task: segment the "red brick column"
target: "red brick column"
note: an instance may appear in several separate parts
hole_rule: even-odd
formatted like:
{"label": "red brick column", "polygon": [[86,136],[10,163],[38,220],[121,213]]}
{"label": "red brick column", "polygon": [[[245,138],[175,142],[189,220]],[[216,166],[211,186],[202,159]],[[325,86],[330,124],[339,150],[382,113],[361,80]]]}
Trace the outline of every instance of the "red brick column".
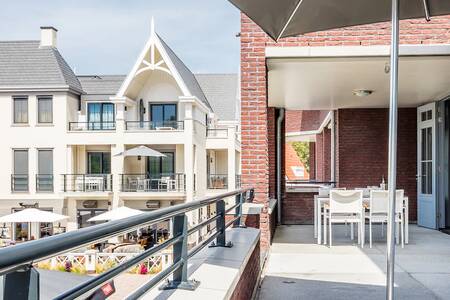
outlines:
{"label": "red brick column", "polygon": [[[269,137],[268,121],[273,131],[275,113],[273,109],[270,113],[270,119],[267,104],[267,89],[265,57],[265,42],[267,37],[256,24],[249,20],[246,16],[242,15],[241,18],[241,125],[242,147],[241,157],[242,175],[242,184],[245,186],[251,186],[255,188],[255,202],[264,203],[264,208],[260,217],[261,239],[261,246],[263,251],[269,247],[270,235],[269,224],[268,207],[269,191],[273,193],[273,188],[270,190],[269,175]],[[274,155],[272,151],[271,160]]]}

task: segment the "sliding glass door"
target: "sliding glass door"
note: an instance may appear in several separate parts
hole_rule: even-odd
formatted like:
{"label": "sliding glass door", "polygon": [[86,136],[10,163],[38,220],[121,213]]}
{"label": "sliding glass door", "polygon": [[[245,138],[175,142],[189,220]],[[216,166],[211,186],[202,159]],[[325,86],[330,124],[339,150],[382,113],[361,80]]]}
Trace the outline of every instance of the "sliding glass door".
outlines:
{"label": "sliding glass door", "polygon": [[150,104],[150,116],[152,124],[155,128],[160,127],[166,127],[177,128],[177,104]]}
{"label": "sliding glass door", "polygon": [[88,173],[91,174],[110,174],[111,170],[111,154],[108,152],[88,152]]}
{"label": "sliding glass door", "polygon": [[173,176],[175,172],[174,157],[174,153],[172,152],[161,152],[167,156],[165,157],[150,157],[149,156],[147,169],[150,177],[153,178],[159,178],[163,176]]}
{"label": "sliding glass door", "polygon": [[113,103],[88,103],[88,124],[89,130],[111,130],[115,128],[115,124],[114,105]]}

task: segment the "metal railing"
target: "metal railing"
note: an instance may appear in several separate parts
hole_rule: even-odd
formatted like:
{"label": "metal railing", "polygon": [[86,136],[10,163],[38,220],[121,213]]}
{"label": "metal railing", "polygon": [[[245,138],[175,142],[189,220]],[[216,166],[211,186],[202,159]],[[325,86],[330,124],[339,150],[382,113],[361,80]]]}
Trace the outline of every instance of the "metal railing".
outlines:
{"label": "metal railing", "polygon": [[226,174],[208,174],[207,179],[207,188],[210,189],[227,189],[228,187],[228,175]]}
{"label": "metal railing", "polygon": [[162,130],[160,131],[167,130],[184,130],[184,121],[126,121],[125,124],[125,129],[128,130]]}
{"label": "metal railing", "polygon": [[318,186],[328,186],[333,187],[337,186],[335,181],[326,181],[306,180],[286,180],[285,185],[287,190],[293,190],[307,186],[313,185]]}
{"label": "metal railing", "polygon": [[29,190],[29,175],[17,174],[11,174],[11,191],[14,192],[28,192]]}
{"label": "metal railing", "polygon": [[208,128],[206,131],[206,133],[207,137],[214,138],[227,138],[228,136],[228,130],[226,129],[214,129]]}
{"label": "metal railing", "polygon": [[124,192],[181,192],[186,190],[185,181],[185,174],[181,173],[163,173],[156,176],[151,174],[121,174],[121,191]]}
{"label": "metal railing", "polygon": [[[117,276],[148,258],[172,246],[173,252],[173,263],[168,266],[129,295],[126,299],[137,299],[146,293],[170,275],[172,275],[172,280],[159,288],[166,289],[172,289],[176,288],[193,290],[199,285],[198,281],[188,279],[188,260],[208,245],[216,247],[232,247],[232,243],[226,240],[226,229],[231,226],[241,227],[242,211],[242,204],[247,201],[252,200],[254,193],[253,189],[242,189],[223,194],[148,212],[124,219],[110,222],[9,247],[0,250],[0,275],[4,275],[4,299],[39,299],[39,277],[32,264],[63,253],[66,253],[81,247],[90,245],[148,226],[167,220],[171,220],[173,231],[166,241],[147,250],[97,276],[93,277],[53,299],[66,299],[85,298],[98,288],[108,283]],[[189,212],[207,207],[215,204],[216,214],[189,228],[187,218]],[[202,231],[214,222],[216,227],[209,231],[209,235],[191,249],[188,245],[188,236]],[[231,207],[226,207],[225,199],[234,197],[234,202]],[[231,221],[226,221],[225,215],[235,213]]]}
{"label": "metal railing", "polygon": [[54,176],[51,174],[37,174],[36,177],[36,191],[39,192],[53,192],[54,190]]}
{"label": "metal railing", "polygon": [[63,182],[62,191],[65,192],[99,192],[112,191],[112,174],[63,174],[62,177]]}
{"label": "metal railing", "polygon": [[112,121],[105,121],[103,122],[69,122],[69,131],[111,131],[116,129],[116,122]]}

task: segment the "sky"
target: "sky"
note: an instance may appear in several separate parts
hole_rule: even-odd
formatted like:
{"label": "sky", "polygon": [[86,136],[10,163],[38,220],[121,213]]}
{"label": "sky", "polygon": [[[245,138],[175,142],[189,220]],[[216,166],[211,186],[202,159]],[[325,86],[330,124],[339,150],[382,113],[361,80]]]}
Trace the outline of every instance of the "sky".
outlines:
{"label": "sky", "polygon": [[154,17],[156,31],[194,73],[237,73],[239,64],[239,39],[235,37],[239,30],[239,12],[226,0],[167,0],[163,1],[147,0],[76,0],[59,1],[55,0],[28,0],[24,1],[3,1],[0,13],[0,40],[40,40],[40,26],[53,26],[58,29],[58,49],[77,74],[127,74],[130,70],[149,37],[151,18]]}

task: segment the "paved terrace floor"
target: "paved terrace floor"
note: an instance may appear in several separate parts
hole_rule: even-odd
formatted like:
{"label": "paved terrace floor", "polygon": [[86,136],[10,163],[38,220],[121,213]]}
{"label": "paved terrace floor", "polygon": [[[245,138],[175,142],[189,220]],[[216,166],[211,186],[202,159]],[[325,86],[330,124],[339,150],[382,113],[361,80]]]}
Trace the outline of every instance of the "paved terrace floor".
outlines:
{"label": "paved terrace floor", "polygon": [[[265,268],[263,281],[257,297],[262,300],[277,299],[334,299],[385,299],[385,251],[386,245],[380,231],[373,235],[377,241],[370,250],[367,240],[364,250],[353,244],[349,237],[345,237],[345,228],[339,225],[334,230],[333,248],[322,245],[317,245],[313,236],[313,226],[279,226],[276,231],[269,259]],[[396,299],[450,299],[450,236],[434,230],[430,230],[410,225],[410,243],[403,248],[397,247],[395,282]]]}

